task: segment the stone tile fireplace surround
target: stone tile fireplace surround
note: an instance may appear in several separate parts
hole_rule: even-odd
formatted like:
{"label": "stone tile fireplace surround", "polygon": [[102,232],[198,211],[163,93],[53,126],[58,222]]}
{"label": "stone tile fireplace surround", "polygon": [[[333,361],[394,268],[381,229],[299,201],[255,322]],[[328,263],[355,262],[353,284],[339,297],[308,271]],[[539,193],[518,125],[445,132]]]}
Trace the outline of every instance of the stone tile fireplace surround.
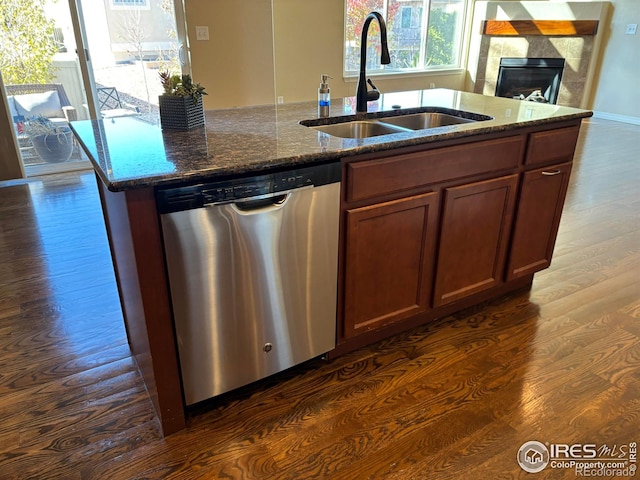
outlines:
{"label": "stone tile fireplace surround", "polygon": [[[606,20],[608,2],[493,1],[476,2],[473,19],[472,34],[468,65],[471,85],[467,86],[470,91],[494,96],[501,57],[526,58],[564,58],[566,62],[557,103],[557,105],[585,108],[590,97],[590,91]],[[596,35],[520,35],[510,36],[486,35],[481,32],[484,20],[595,20],[600,21]]]}

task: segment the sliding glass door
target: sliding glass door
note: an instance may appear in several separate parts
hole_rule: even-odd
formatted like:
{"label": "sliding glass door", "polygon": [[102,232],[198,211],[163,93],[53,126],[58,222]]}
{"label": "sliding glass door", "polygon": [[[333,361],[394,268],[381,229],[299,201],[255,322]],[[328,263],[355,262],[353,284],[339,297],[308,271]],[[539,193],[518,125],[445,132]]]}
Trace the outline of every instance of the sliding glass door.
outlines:
{"label": "sliding glass door", "polygon": [[163,69],[177,74],[182,72],[180,51],[183,44],[176,19],[174,0],[81,0],[80,4],[83,13],[89,59],[91,63],[98,113],[100,117],[110,121],[122,117],[130,117],[142,122],[159,123],[158,97],[162,92],[158,74]]}
{"label": "sliding glass door", "polygon": [[0,3],[0,14],[4,20],[0,26],[1,34],[0,70],[4,81],[8,109],[18,147],[18,153],[27,175],[81,167],[89,163],[74,140],[68,125],[70,121],[89,118],[86,108],[85,82],[80,71],[72,27],[72,22],[69,5],[63,2],[50,2],[46,0],[8,0]]}
{"label": "sliding glass door", "polygon": [[0,70],[4,81],[9,112],[18,145],[19,155],[27,175],[46,173],[89,167],[87,158],[68,132],[68,121],[96,118],[114,122],[123,117],[150,123],[158,123],[158,96],[161,92],[158,72],[165,69],[177,74],[188,70],[183,0],[4,0],[0,6],[0,13],[4,18],[1,35]]}

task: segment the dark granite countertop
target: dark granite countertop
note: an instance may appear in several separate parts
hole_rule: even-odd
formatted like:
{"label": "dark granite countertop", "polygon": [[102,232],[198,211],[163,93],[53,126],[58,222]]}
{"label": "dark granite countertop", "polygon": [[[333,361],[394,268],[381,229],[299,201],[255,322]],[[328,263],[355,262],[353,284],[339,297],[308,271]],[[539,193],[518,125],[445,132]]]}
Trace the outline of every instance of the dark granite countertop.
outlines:
{"label": "dark granite countertop", "polygon": [[[361,139],[348,139],[330,136],[301,125],[299,121],[317,118],[317,105],[313,102],[205,111],[206,125],[186,132],[167,130],[131,117],[101,120],[72,122],[72,128],[91,161],[98,175],[111,191],[120,191],[148,186],[175,185],[271,169],[328,161],[353,155],[476,135],[514,130],[521,128],[592,116],[592,112],[573,108],[487,96],[444,89],[427,90],[384,94],[379,101],[370,103],[369,112],[378,115],[393,111],[396,106],[406,109],[426,107],[438,111],[462,111],[494,117],[489,120]],[[332,100],[331,117],[355,114],[355,97]]]}

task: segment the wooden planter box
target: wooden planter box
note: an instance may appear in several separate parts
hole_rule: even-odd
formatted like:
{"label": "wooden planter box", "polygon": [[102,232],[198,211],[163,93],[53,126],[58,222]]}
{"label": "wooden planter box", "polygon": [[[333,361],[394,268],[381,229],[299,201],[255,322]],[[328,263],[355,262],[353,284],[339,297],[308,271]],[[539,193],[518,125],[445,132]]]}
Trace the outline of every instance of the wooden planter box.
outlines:
{"label": "wooden planter box", "polygon": [[159,96],[159,108],[161,125],[163,129],[190,130],[204,125],[205,121],[202,97],[199,98],[196,104],[194,104],[192,97],[187,97],[164,95]]}

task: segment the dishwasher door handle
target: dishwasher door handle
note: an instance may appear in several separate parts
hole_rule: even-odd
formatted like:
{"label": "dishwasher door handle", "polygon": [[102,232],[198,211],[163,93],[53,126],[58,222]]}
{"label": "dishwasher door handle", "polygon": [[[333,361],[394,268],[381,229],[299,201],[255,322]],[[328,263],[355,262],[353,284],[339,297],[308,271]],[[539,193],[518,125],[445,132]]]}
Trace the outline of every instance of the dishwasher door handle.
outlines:
{"label": "dishwasher door handle", "polygon": [[283,206],[291,195],[291,191],[287,193],[265,198],[251,199],[233,202],[231,206],[235,209],[244,214],[249,214],[262,213],[273,210],[277,210]]}
{"label": "dishwasher door handle", "polygon": [[255,210],[255,213],[264,212],[271,210],[276,210],[284,205],[293,194],[316,187],[313,185],[304,186],[304,187],[256,196],[218,202],[205,203],[203,207],[208,208],[229,205],[233,207],[238,212],[244,214],[252,214]]}

